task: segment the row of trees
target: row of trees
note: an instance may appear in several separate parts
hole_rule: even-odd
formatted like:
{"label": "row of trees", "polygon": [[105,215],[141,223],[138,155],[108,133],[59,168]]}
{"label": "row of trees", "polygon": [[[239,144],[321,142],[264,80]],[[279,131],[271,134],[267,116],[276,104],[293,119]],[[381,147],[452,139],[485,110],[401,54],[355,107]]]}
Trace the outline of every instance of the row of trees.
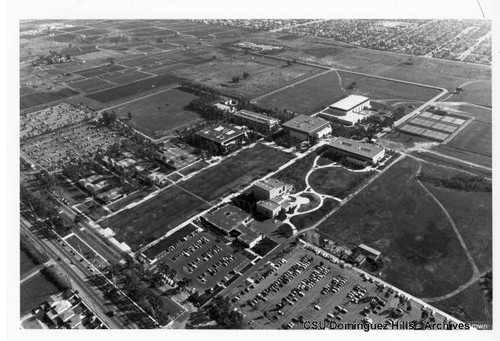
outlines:
{"label": "row of trees", "polygon": [[211,318],[217,322],[219,326],[225,329],[237,329],[242,328],[243,324],[243,317],[241,313],[231,308],[231,304],[228,297],[224,298],[220,296],[216,296],[208,306],[207,308],[207,312]]}
{"label": "row of trees", "polygon": [[419,180],[425,182],[431,183],[434,185],[454,189],[467,191],[488,192],[492,192],[492,182],[483,178],[462,173],[455,175],[450,178],[440,178],[430,174],[425,173],[421,173],[417,178]]}

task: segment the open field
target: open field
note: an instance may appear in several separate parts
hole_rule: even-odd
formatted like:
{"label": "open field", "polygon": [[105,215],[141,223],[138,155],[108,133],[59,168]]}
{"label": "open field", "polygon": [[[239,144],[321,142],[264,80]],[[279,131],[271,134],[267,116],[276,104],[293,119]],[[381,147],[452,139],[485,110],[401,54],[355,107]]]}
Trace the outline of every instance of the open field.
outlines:
{"label": "open field", "polygon": [[[276,107],[279,109],[286,108],[297,113],[309,115],[315,113],[333,103],[351,94],[363,95],[373,99],[386,100],[390,99],[413,100],[425,101],[437,95],[440,91],[433,88],[414,85],[376,78],[365,75],[356,74],[343,71],[336,72],[332,71],[306,81],[297,85],[288,87],[282,90],[264,97],[257,100],[256,104],[265,108],[272,108]],[[354,82],[356,82],[355,90],[345,90]]]}
{"label": "open field", "polygon": [[373,172],[356,172],[350,171],[342,167],[328,167],[315,170],[309,177],[309,183],[314,190],[319,193],[341,198],[345,198],[349,193],[353,191],[367,179],[373,175]]}
{"label": "open field", "polygon": [[454,102],[466,102],[470,103],[484,106],[492,108],[492,82],[488,80],[489,81],[480,81],[468,84],[463,87],[463,92],[454,95],[450,97],[447,101]]}
{"label": "open field", "polygon": [[440,144],[432,149],[436,151],[445,155],[453,157],[469,162],[476,163],[476,164],[492,168],[492,158],[487,156],[458,149],[451,147],[447,144],[448,145],[444,145]]}
{"label": "open field", "polygon": [[132,120],[126,122],[138,130],[153,138],[159,138],[175,130],[189,125],[201,119],[197,113],[183,109],[194,99],[198,97],[194,95],[176,89],[172,89],[139,100],[128,103],[114,109],[118,116],[127,118],[129,112],[132,116]]}
{"label": "open field", "polygon": [[490,324],[490,329],[492,322],[492,304],[488,303],[482,290],[479,283],[475,283],[475,284],[454,296],[445,300],[433,303],[434,306],[465,322],[471,322],[480,324],[483,323]]}
{"label": "open field", "polygon": [[305,177],[308,172],[311,168],[315,159],[319,155],[315,152],[313,152],[292,164],[274,175],[273,177],[286,183],[294,186],[293,192],[300,192],[306,188]]}
{"label": "open field", "polygon": [[[218,60],[220,59],[207,62],[202,65],[175,71],[176,75],[213,87],[225,92],[251,99],[284,86],[290,83],[313,75],[322,71],[322,69],[314,67],[297,64],[293,64],[289,66],[284,62],[274,60],[262,57],[250,57],[242,55]],[[233,84],[232,77],[240,76],[239,82]],[[250,75],[245,79],[243,77],[244,71]]]}
{"label": "open field", "polygon": [[23,315],[33,308],[41,304],[48,299],[50,295],[56,294],[60,292],[60,289],[56,287],[53,283],[46,279],[46,278],[42,273],[38,273],[38,274],[32,277],[21,284],[20,293],[21,291],[20,301],[21,315]]}
{"label": "open field", "polygon": [[116,85],[110,83],[98,78],[89,78],[91,79],[87,79],[80,81],[74,82],[69,84],[71,87],[79,89],[86,93],[90,93],[105,89]]}
{"label": "open field", "polygon": [[62,89],[57,91],[51,92],[37,92],[28,94],[20,97],[20,106],[21,110],[26,109],[40,105],[52,102],[58,100],[70,97],[79,94],[74,91],[67,88]]}
{"label": "open field", "polygon": [[21,276],[28,273],[32,270],[36,268],[38,265],[36,261],[24,250],[21,247],[20,254],[20,272]]}
{"label": "open field", "polygon": [[490,157],[492,156],[492,127],[491,123],[486,123],[474,120],[467,125],[460,133],[447,143],[447,146],[458,149]]}
{"label": "open field", "polygon": [[127,84],[135,81],[147,78],[152,77],[152,75],[138,71],[132,71],[134,70],[130,71],[126,71],[116,72],[112,74],[106,75],[101,75],[101,78],[119,85]]}
{"label": "open field", "polygon": [[104,227],[110,227],[116,233],[115,238],[120,241],[127,243],[134,251],[146,245],[167,233],[168,231],[181,223],[197,212],[204,209],[204,202],[201,200],[176,187],[170,187],[154,197],[138,205],[123,211],[102,221],[100,225]]}
{"label": "open field", "polygon": [[337,240],[351,247],[364,243],[382,252],[382,259],[385,267],[382,271],[382,278],[392,284],[416,296],[433,297],[447,294],[469,280],[472,274],[472,268],[468,263],[466,255],[444,213],[419,185],[414,178],[418,168],[417,161],[406,158],[395,165],[358,195],[318,227],[319,232],[333,240]]}
{"label": "open field", "polygon": [[270,172],[274,171],[288,161],[292,159],[292,155],[278,150],[259,143],[251,148],[242,150],[236,155],[224,160],[219,164],[203,171],[192,178],[178,185],[188,191],[202,198],[207,201],[213,201],[232,192],[240,190],[246,186],[251,182],[264,176]]}
{"label": "open field", "polygon": [[144,92],[151,90],[153,88],[157,88],[178,82],[180,78],[167,74],[162,75],[138,81],[106,90],[98,92],[86,96],[102,103],[106,103],[110,102],[135,95]]}
{"label": "open field", "polygon": [[115,71],[122,70],[125,68],[122,66],[114,64],[109,64],[111,65],[104,65],[91,68],[77,71],[73,72],[87,78],[89,78],[104,75]]}
{"label": "open field", "polygon": [[324,201],[322,206],[318,209],[310,213],[303,214],[292,217],[290,221],[299,231],[306,228],[310,227],[316,223],[339,204],[338,201],[328,198],[324,200]]}

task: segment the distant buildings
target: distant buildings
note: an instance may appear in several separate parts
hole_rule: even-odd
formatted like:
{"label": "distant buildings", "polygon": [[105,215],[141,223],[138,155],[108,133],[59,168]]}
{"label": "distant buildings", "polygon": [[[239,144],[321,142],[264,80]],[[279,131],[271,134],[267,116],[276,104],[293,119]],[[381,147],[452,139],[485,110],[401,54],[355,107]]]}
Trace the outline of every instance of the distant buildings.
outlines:
{"label": "distant buildings", "polygon": [[309,140],[316,141],[326,136],[332,132],[332,130],[329,122],[321,118],[317,117],[312,117],[304,115],[300,115],[283,124],[284,130],[288,133],[290,137],[303,141]]}
{"label": "distant buildings", "polygon": [[236,143],[236,141],[241,140],[245,137],[245,131],[240,127],[235,125],[229,124],[220,124],[209,128],[205,128],[197,132],[196,135],[207,141],[212,142],[221,147],[227,147],[228,145]]}
{"label": "distant buildings", "polygon": [[245,247],[250,248],[254,247],[263,237],[256,229],[250,225],[253,220],[252,216],[234,205],[226,205],[204,215],[201,220],[204,225],[223,235],[234,237],[236,241]]}
{"label": "distant buildings", "polygon": [[385,156],[385,148],[375,144],[370,144],[341,137],[334,138],[327,144],[328,152],[338,156],[345,156],[347,161],[351,163],[363,166],[366,166],[370,164],[375,165]]}
{"label": "distant buildings", "polygon": [[257,212],[269,218],[273,218],[280,214],[283,211],[288,211],[296,206],[297,204],[295,200],[290,198],[286,198],[285,195],[289,193],[293,188],[293,186],[278,180],[270,178],[270,179],[260,181],[253,185],[253,196],[258,200],[256,207]]}
{"label": "distant buildings", "polygon": [[262,114],[254,112],[247,110],[241,110],[234,113],[234,117],[237,117],[242,123],[252,127],[255,127],[267,130],[270,130],[275,127],[279,124],[279,120],[275,118]]}
{"label": "distant buildings", "polygon": [[107,180],[106,180],[104,176],[99,174],[95,174],[88,177],[79,180],[78,183],[80,186],[88,191],[92,194],[95,195],[105,190],[110,187],[111,183]]}

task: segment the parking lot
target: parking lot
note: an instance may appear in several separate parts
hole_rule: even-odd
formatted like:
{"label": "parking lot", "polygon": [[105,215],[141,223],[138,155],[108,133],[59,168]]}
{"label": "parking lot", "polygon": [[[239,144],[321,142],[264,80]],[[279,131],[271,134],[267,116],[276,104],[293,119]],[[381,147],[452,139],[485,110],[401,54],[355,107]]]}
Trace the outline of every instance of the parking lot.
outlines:
{"label": "parking lot", "polygon": [[259,329],[264,328],[303,329],[305,321],[345,323],[367,322],[374,323],[381,323],[397,321],[419,321],[424,313],[431,320],[442,321],[443,317],[428,309],[424,312],[420,304],[402,295],[396,290],[389,288],[375,280],[363,277],[353,269],[343,267],[323,258],[308,250],[298,247],[285,258],[273,264],[269,264],[251,277],[250,281],[236,288],[229,297],[237,309],[241,311],[250,327]]}
{"label": "parking lot", "polygon": [[166,248],[167,249],[156,257],[159,261],[163,261],[176,270],[179,275],[191,279],[194,286],[203,289],[212,288],[218,283],[223,285],[229,283],[232,278],[237,275],[236,272],[240,270],[250,263],[249,259],[219,238],[214,236],[211,233],[201,230],[194,230]]}
{"label": "parking lot", "polygon": [[21,150],[27,157],[27,158],[45,168],[51,172],[60,171],[71,158],[82,159],[92,158],[99,148],[105,150],[110,147],[113,143],[124,141],[126,138],[118,133],[112,131],[105,127],[84,123],[73,127],[62,130],[56,133],[35,138],[21,145]]}

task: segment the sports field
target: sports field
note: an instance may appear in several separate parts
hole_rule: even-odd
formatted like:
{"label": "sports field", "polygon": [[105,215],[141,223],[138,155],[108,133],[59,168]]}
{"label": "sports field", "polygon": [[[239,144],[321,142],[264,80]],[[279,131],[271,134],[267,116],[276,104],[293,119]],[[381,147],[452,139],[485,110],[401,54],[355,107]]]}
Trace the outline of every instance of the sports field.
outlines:
{"label": "sports field", "polygon": [[[387,100],[392,99],[426,101],[439,94],[440,90],[434,88],[421,86],[382,79],[366,75],[357,74],[344,71],[331,71],[296,85],[284,88],[283,90],[277,92],[256,100],[256,104],[265,108],[286,108],[297,113],[308,115],[315,113],[338,100],[351,94],[356,94],[366,96],[372,99]],[[354,83],[356,83],[353,89],[347,89]]]}
{"label": "sports field", "polygon": [[170,187],[154,197],[132,208],[123,211],[103,221],[100,225],[104,228],[109,227],[116,233],[115,238],[121,242],[127,243],[134,251],[146,245],[164,235],[170,230],[189,218],[197,212],[207,208],[202,200],[177,187]]}
{"label": "sports field", "polygon": [[179,186],[209,202],[217,199],[230,193],[240,190],[246,186],[251,182],[260,178],[277,169],[282,165],[293,158],[293,155],[289,154],[268,146],[259,143],[251,148],[243,150],[236,155],[226,159],[216,166],[208,168],[197,175],[193,178],[180,184]]}
{"label": "sports field", "polygon": [[412,159],[405,158],[390,169],[318,227],[319,232],[334,240],[337,240],[351,247],[364,243],[382,252],[384,266],[381,277],[390,283],[418,297],[435,297],[449,293],[469,280],[472,274],[472,268],[468,263],[466,255],[445,214],[417,182],[414,177],[418,170],[418,162]]}
{"label": "sports field", "polygon": [[197,113],[183,109],[189,102],[198,97],[192,94],[175,89],[171,89],[139,100],[128,103],[114,109],[119,117],[128,118],[128,112],[132,115],[131,121],[127,121],[128,124],[152,138],[157,139],[175,130],[189,125],[201,119]]}

